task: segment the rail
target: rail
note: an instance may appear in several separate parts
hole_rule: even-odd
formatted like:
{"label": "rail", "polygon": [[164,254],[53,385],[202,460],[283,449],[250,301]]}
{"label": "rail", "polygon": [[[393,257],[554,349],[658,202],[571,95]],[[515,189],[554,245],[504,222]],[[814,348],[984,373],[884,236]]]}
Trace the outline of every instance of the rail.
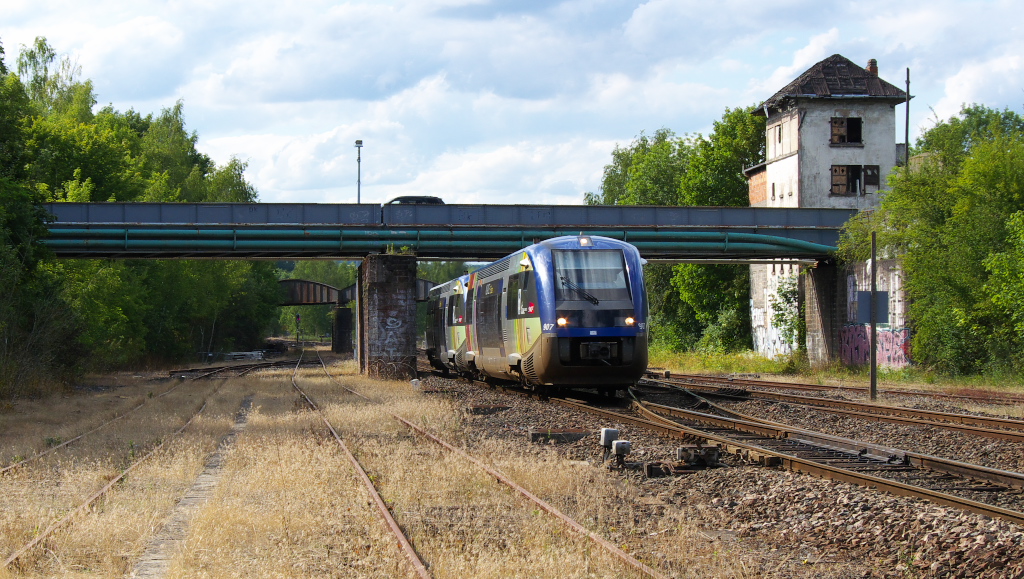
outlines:
{"label": "rail", "polygon": [[354,470],[368,492],[386,524],[398,542],[403,553],[417,575],[422,579],[430,579],[431,576],[422,560],[393,516],[371,480],[357,459],[352,453],[316,403],[299,387],[296,378],[297,373],[302,361],[302,354],[296,362],[291,379],[292,385],[310,407],[316,411],[327,428],[352,465]]}
{"label": "rail", "polygon": [[[679,425],[670,425],[658,418],[651,419],[652,412],[644,419],[564,399],[551,398],[552,402],[605,417],[622,423],[649,429],[672,437],[719,446],[726,451],[766,465],[776,465],[795,471],[867,487],[872,487],[892,494],[925,499],[937,504],[949,506],[992,517],[997,517],[1019,525],[1024,523],[1024,513],[952,495],[915,486],[868,474],[849,470],[803,458],[747,442],[739,441],[724,435]],[[760,425],[762,429],[771,430],[767,425]]]}

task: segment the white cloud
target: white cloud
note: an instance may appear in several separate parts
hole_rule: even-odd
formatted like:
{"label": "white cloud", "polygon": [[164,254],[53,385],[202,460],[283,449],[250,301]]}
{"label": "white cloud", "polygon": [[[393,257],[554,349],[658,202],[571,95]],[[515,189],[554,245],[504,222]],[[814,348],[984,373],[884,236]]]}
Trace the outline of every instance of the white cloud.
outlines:
{"label": "white cloud", "polygon": [[262,0],[177,0],[173,2],[104,0],[93,2],[8,0],[0,33],[11,66],[19,45],[43,34],[58,51],[72,53],[97,88],[99,102],[149,113],[184,99],[187,127],[200,133],[200,148],[221,163],[233,156],[249,161],[248,175],[266,201],[350,201],[355,199],[355,138],[364,139],[363,192],[375,201],[400,193],[430,192],[452,200],[510,202],[580,202],[582,191],[596,190],[614,144],[627,144],[637,133],[667,127],[679,134],[706,131],[725,109],[763,101],[817,61],[838,52],[859,63],[877,57],[885,78],[899,86],[905,66],[915,71],[913,122],[921,125],[930,105],[944,117],[956,112],[962,102],[979,101],[994,107],[1021,107],[1023,78],[1018,4],[1012,0],[912,0],[902,3],[867,0],[853,4],[800,0],[755,1],[652,0],[630,4],[614,0],[415,0],[281,3]]}
{"label": "white cloud", "polygon": [[757,90],[763,93],[762,101],[767,99],[816,63],[835,53],[840,39],[840,30],[834,27],[823,33],[812,37],[807,44],[793,53],[792,62],[788,65],[779,67],[767,78],[755,84]]}
{"label": "white cloud", "polygon": [[[934,107],[935,112],[942,120],[959,112],[962,104],[983,103],[1016,103],[1024,102],[1024,57],[1018,52],[978,62],[968,62],[955,74],[945,81],[945,95]],[[1019,105],[1011,107],[1019,109]]]}

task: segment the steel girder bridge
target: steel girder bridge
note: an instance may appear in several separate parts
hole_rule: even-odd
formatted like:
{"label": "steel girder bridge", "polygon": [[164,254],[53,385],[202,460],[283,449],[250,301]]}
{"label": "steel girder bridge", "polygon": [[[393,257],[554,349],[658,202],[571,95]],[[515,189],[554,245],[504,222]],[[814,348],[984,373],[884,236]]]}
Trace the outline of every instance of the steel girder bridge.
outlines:
{"label": "steel girder bridge", "polygon": [[45,206],[54,215],[45,244],[60,258],[120,258],[141,259],[208,258],[239,259],[360,259],[371,253],[403,253],[426,259],[475,261],[499,258],[542,239],[563,235],[601,235],[624,240],[636,246],[648,261],[753,262],[780,258],[826,260],[836,249],[841,227],[857,211],[844,209],[813,209],[728,207],[505,205],[426,205],[227,203],[50,203]]}

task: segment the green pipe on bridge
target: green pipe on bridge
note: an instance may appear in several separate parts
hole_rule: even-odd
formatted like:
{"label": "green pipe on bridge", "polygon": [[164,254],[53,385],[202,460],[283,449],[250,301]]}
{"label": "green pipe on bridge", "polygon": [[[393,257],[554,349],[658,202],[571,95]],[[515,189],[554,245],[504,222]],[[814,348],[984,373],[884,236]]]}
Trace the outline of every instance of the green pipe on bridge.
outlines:
{"label": "green pipe on bridge", "polygon": [[[294,249],[296,243],[316,244],[309,247],[356,249],[358,243],[401,243],[417,247],[430,248],[432,243],[462,243],[469,241],[487,247],[503,247],[513,242],[510,252],[529,244],[534,239],[544,239],[560,235],[580,235],[580,231],[545,231],[541,230],[515,231],[491,230],[485,231],[437,230],[387,231],[361,230],[267,230],[233,229],[210,230],[116,229],[54,229],[46,243],[50,247],[83,247],[76,242],[90,243],[95,247],[125,247],[147,241],[156,242],[135,247],[167,247],[172,241],[175,247],[190,247],[179,243],[192,242],[198,244],[192,247],[228,248],[233,247],[242,248],[244,244],[266,243],[271,250],[278,243],[280,248]],[[753,244],[758,247],[776,247],[816,254],[826,254],[836,251],[834,247],[806,241],[771,235],[736,232],[680,231],[625,231],[619,229],[608,231],[583,231],[584,235],[603,235],[628,241],[639,248],[653,242],[651,249],[671,250],[675,246],[702,241],[721,244],[723,252],[730,246]]]}
{"label": "green pipe on bridge", "polygon": [[[158,252],[162,249],[171,250],[186,250],[198,252],[222,252],[227,251],[260,252],[289,251],[326,253],[345,251],[367,252],[372,251],[386,251],[391,244],[371,241],[350,241],[278,240],[270,242],[255,240],[114,240],[110,239],[90,240],[58,240],[48,239],[43,242],[54,251],[99,252],[125,251]],[[640,242],[633,243],[642,252],[665,252],[696,251],[726,254],[739,253],[755,253],[777,255],[791,254],[799,249],[792,244],[687,241],[671,242]],[[465,249],[465,242],[449,240],[422,240],[408,244],[410,251],[445,250],[456,250]],[[519,244],[508,241],[474,241],[474,248],[511,253],[523,247]],[[804,248],[804,252],[813,255],[824,255],[835,248],[808,243],[814,248]]]}

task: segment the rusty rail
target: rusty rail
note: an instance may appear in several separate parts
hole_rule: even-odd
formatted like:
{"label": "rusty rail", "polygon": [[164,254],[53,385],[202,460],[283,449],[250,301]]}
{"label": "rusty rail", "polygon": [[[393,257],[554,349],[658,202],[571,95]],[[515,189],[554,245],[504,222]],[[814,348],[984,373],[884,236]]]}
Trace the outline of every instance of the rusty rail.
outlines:
{"label": "rusty rail", "polygon": [[[4,474],[37,459],[52,453],[81,439],[86,436],[95,432],[119,420],[141,408],[147,404],[148,400],[144,399],[140,404],[110,419],[91,429],[68,440],[54,446],[44,451],[11,464],[0,469],[0,475]],[[170,388],[156,396],[157,398],[165,396],[177,389],[181,385],[181,381]]]}
{"label": "rusty rail", "polygon": [[[865,442],[848,439],[795,427],[742,414],[710,404],[714,409],[734,415],[733,419],[652,403],[641,403],[641,407],[654,412],[756,434],[775,429],[776,434],[770,437],[802,442],[840,451],[856,453],[879,459],[895,458],[906,465],[963,477],[973,478],[1011,487],[1024,488],[1024,474],[981,466]],[[765,428],[759,428],[758,424],[763,424]]]}
{"label": "rusty rail", "polygon": [[[169,439],[165,439],[148,453],[134,462],[92,495],[71,512],[59,520],[51,524],[28,543],[8,557],[1,567],[5,569],[41,542],[52,533],[66,524],[77,515],[83,512],[96,500],[105,494],[140,464],[164,447]],[[183,432],[206,407],[207,403],[205,401],[202,406],[178,429],[171,436],[176,436]]]}
{"label": "rusty rail", "polygon": [[[500,482],[508,486],[535,504],[546,512],[556,517],[573,530],[588,537],[627,565],[651,577],[663,579],[668,577],[636,559],[599,535],[585,527],[555,507],[516,483],[496,469],[484,463],[461,449],[455,447],[419,426],[394,413],[388,412],[394,419],[404,424],[418,433],[479,467]],[[340,383],[327,369],[321,357],[321,362],[324,372],[330,379],[349,392],[369,401],[373,401],[363,394]]]}
{"label": "rusty rail", "polygon": [[427,572],[426,566],[393,516],[371,480],[361,465],[352,453],[316,403],[297,385],[296,375],[302,359],[301,354],[292,375],[291,380],[293,386],[311,408],[317,412],[332,435],[349,460],[358,476],[366,488],[391,532],[395,537],[403,553],[417,575],[422,579],[430,579],[431,575]]}
{"label": "rusty rail", "polygon": [[[732,398],[745,398],[774,401],[806,406],[819,411],[848,416],[859,419],[908,425],[935,427],[990,438],[1024,443],[1024,421],[1006,418],[977,416],[961,414],[864,403],[761,391],[748,392],[745,396],[726,394],[720,396]],[[688,385],[684,388],[713,393],[717,387],[702,385]],[[679,384],[664,382],[675,388],[683,388]],[[658,384],[663,381],[649,380]],[[989,428],[993,426],[1001,428]]]}
{"label": "rusty rail", "polygon": [[[760,388],[819,391],[828,391],[849,390],[867,393],[868,388],[859,386],[842,386],[820,385],[751,379],[747,378],[734,378],[693,374],[671,374],[670,380],[677,380],[688,385],[699,383],[726,385],[730,387],[746,386]],[[1005,404],[1024,404],[1024,397],[1010,396],[975,396],[915,390],[905,390],[883,389],[878,392],[885,394],[968,401],[976,403]],[[656,376],[660,374],[653,372],[648,372],[648,376]]]}

